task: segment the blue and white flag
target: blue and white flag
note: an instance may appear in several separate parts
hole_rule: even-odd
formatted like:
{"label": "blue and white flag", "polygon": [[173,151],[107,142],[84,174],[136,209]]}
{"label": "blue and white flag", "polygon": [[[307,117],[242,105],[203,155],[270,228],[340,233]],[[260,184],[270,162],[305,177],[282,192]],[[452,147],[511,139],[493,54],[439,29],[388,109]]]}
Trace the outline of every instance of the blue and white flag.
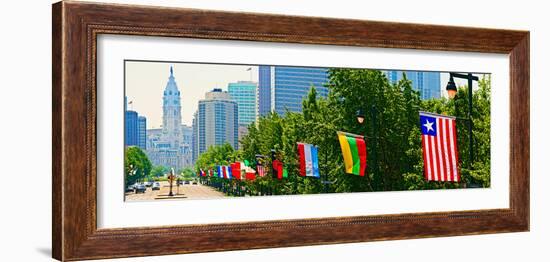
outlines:
{"label": "blue and white flag", "polygon": [[319,168],[318,151],[317,147],[311,144],[302,143],[298,143],[298,149],[300,161],[300,176],[315,177],[320,178]]}

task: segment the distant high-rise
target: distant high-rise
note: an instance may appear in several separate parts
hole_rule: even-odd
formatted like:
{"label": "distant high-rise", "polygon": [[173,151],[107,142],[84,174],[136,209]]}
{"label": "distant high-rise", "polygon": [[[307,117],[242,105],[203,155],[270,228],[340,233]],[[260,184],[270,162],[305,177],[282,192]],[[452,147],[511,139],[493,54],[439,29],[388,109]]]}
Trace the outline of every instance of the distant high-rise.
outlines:
{"label": "distant high-rise", "polygon": [[193,130],[191,126],[186,125],[182,125],[181,129],[182,131],[182,143],[180,149],[182,156],[182,165],[185,167],[189,167],[193,165],[192,148],[192,136]]}
{"label": "distant high-rise", "polygon": [[[258,114],[262,116],[271,111],[280,114],[284,114],[287,110],[293,112],[302,112],[302,101],[309,92],[312,86],[316,88],[320,97],[328,97],[328,88],[324,86],[328,81],[328,68],[299,67],[281,66],[259,66],[258,110]],[[269,102],[269,110],[266,109]]]}
{"label": "distant high-rise", "polygon": [[237,83],[228,83],[228,92],[231,98],[232,99],[237,102],[238,108],[238,122],[240,126],[247,126],[251,123],[255,121],[256,115],[257,106],[256,99],[256,90],[258,86],[256,82],[248,81],[238,81]]}
{"label": "distant high-rise", "polygon": [[198,116],[198,112],[196,110],[194,114],[193,113],[192,128],[192,140],[191,144],[192,150],[192,162],[195,163],[198,157],[198,124],[197,120]]}
{"label": "distant high-rise", "polygon": [[210,92],[206,93],[205,98],[199,101],[198,106],[198,110],[195,115],[194,126],[196,149],[194,156],[195,159],[202,153],[206,151],[210,146],[217,145],[221,145],[228,142],[233,148],[238,149],[238,107],[237,102],[230,98],[229,93],[218,89],[214,89]]}
{"label": "distant high-rise", "polygon": [[258,69],[259,73],[257,95],[257,106],[258,116],[263,116],[271,112],[271,88],[272,84],[271,79],[271,70],[272,72],[271,66],[261,65]]}
{"label": "distant high-rise", "polygon": [[130,110],[125,112],[125,146],[137,146],[138,144],[138,113]]}
{"label": "distant high-rise", "polygon": [[421,99],[426,100],[426,99],[439,98],[441,97],[441,90],[440,73],[438,72],[407,71],[384,71],[388,79],[391,83],[395,83],[403,79],[403,73],[405,73],[408,80],[412,82],[413,89],[420,92]]}
{"label": "distant high-rise", "polygon": [[138,116],[137,122],[137,128],[138,132],[137,137],[137,146],[144,150],[146,150],[147,139],[146,122],[146,117],[142,116]]}

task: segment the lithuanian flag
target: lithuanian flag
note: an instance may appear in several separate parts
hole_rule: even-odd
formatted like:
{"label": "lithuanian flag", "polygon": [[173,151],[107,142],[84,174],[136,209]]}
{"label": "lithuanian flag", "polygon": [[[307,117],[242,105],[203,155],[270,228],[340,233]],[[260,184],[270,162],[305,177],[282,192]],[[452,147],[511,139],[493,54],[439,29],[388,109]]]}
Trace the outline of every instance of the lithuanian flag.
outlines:
{"label": "lithuanian flag", "polygon": [[364,176],[366,167],[367,157],[366,145],[364,137],[358,135],[342,132],[337,132],[343,156],[344,160],[345,169],[346,173],[362,176]]}

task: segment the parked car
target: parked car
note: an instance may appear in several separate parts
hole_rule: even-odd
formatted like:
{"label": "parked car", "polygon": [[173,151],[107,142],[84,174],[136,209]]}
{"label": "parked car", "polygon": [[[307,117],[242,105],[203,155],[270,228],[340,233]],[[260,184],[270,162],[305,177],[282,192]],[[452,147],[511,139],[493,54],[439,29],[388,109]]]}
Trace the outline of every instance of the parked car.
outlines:
{"label": "parked car", "polygon": [[134,192],[135,188],[134,190],[134,185],[128,185],[125,190],[125,192]]}
{"label": "parked car", "polygon": [[144,184],[140,183],[139,183],[134,186],[135,190],[135,193],[145,193],[146,189],[146,186]]}
{"label": "parked car", "polygon": [[187,180],[183,183],[186,184],[190,184],[190,182],[191,181]]}
{"label": "parked car", "polygon": [[160,190],[160,183],[158,182],[154,182],[152,185],[152,190]]}
{"label": "parked car", "polygon": [[193,185],[197,185],[197,181],[195,180],[193,180],[192,183]]}
{"label": "parked car", "polygon": [[153,181],[148,181],[143,184],[147,187],[151,187],[153,185]]}

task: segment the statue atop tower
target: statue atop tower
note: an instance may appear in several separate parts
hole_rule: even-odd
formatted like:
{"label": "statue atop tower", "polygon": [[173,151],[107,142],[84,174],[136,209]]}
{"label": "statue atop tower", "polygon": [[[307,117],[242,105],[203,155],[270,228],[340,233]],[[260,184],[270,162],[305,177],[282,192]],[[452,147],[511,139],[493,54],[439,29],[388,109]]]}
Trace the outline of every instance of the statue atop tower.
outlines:
{"label": "statue atop tower", "polygon": [[165,142],[169,143],[171,149],[179,149],[182,141],[181,118],[181,103],[180,92],[177,85],[173,72],[173,68],[171,65],[170,70],[170,75],[163,94],[163,137]]}

